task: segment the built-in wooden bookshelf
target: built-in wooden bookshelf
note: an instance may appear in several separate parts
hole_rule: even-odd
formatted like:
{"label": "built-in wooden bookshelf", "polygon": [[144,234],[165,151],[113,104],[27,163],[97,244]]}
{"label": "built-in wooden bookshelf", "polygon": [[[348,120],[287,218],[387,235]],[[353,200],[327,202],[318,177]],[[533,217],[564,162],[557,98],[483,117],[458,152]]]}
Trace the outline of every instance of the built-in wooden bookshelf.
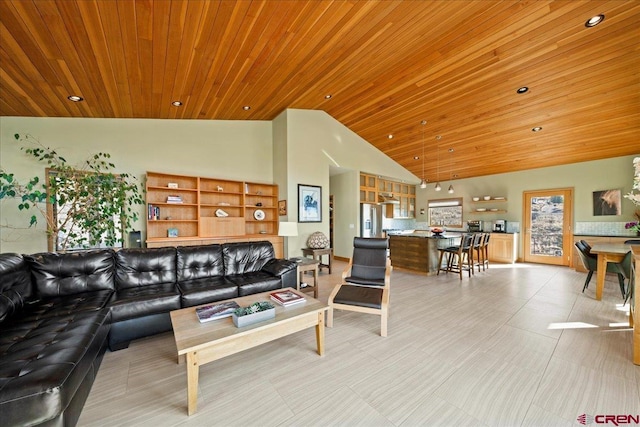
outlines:
{"label": "built-in wooden bookshelf", "polygon": [[[274,245],[282,240],[278,235],[278,215],[277,210],[278,186],[274,184],[258,183],[202,177],[177,175],[153,172],[147,172],[146,195],[148,208],[147,223],[147,247],[215,243],[218,238],[227,241],[270,239]],[[224,211],[228,216],[217,216],[216,211]]]}

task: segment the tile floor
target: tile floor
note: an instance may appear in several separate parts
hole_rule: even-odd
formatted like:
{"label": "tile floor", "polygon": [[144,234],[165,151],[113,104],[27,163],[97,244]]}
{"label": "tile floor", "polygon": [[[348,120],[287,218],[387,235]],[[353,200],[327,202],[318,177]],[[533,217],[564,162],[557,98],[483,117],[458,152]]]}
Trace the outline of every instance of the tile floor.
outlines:
{"label": "tile floor", "polygon": [[[316,354],[313,328],[204,366],[200,373],[198,412],[189,418],[186,413],[186,375],[184,365],[177,365],[172,333],[135,341],[128,349],[106,354],[78,426],[359,426],[575,426],[579,415],[640,414],[640,367],[632,364],[631,334],[615,277],[608,277],[602,302],[594,300],[595,278],[586,293],[580,293],[586,275],[563,267],[524,264],[508,265],[493,264],[489,270],[460,281],[456,275],[426,276],[400,271],[392,273],[391,310],[388,338],[379,337],[379,317],[351,312],[336,312],[334,328],[326,330],[326,354],[322,358]],[[332,276],[324,271],[320,277],[320,299],[325,301],[345,264],[336,260]]]}

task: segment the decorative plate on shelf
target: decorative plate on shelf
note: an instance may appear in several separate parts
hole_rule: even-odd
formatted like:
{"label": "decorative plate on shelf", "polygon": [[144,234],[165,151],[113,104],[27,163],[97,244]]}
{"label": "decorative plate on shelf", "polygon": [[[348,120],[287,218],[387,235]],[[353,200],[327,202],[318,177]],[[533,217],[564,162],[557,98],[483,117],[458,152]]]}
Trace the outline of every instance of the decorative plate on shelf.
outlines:
{"label": "decorative plate on shelf", "polygon": [[490,210],[490,211],[495,212],[499,211],[498,210],[497,208],[493,208],[491,209]]}
{"label": "decorative plate on shelf", "polygon": [[486,210],[486,208],[477,208],[476,211],[479,212],[485,212]]}
{"label": "decorative plate on shelf", "polygon": [[256,220],[260,220],[260,221],[265,219],[265,214],[263,210],[258,209],[258,210],[255,211],[253,215]]}
{"label": "decorative plate on shelf", "polygon": [[495,200],[505,200],[505,197],[495,197]]}

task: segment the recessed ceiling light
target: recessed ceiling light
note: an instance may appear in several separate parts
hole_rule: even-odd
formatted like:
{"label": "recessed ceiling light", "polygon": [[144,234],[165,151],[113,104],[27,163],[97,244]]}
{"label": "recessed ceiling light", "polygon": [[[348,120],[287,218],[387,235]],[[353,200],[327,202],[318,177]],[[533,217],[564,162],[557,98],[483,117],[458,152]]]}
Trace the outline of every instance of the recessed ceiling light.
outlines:
{"label": "recessed ceiling light", "polygon": [[590,28],[595,26],[599,24],[604,20],[605,16],[606,15],[600,14],[595,16],[594,16],[585,22],[585,27]]}
{"label": "recessed ceiling light", "polygon": [[246,105],[242,107],[243,109],[243,110],[247,111],[251,109],[251,107],[247,105]]}
{"label": "recessed ceiling light", "polygon": [[67,99],[73,102],[80,102],[84,100],[82,97],[74,95],[71,95],[67,97]]}
{"label": "recessed ceiling light", "polygon": [[182,106],[183,105],[181,101],[174,101],[170,104],[176,107]]}
{"label": "recessed ceiling light", "polygon": [[328,94],[323,98],[327,99],[331,99],[332,97],[332,95],[330,94]]}
{"label": "recessed ceiling light", "polygon": [[447,150],[451,153],[455,151],[454,150],[453,148],[449,148],[449,150]]}
{"label": "recessed ceiling light", "polygon": [[533,128],[532,129],[533,132],[538,132],[542,130],[542,127],[538,126]]}
{"label": "recessed ceiling light", "polygon": [[521,87],[517,89],[517,93],[520,94],[526,93],[529,89],[528,87],[524,86],[522,87]]}
{"label": "recessed ceiling light", "polygon": [[390,134],[386,137],[389,139],[393,139],[394,137],[394,135],[392,134]]}
{"label": "recessed ceiling light", "polygon": [[437,140],[439,140],[443,137],[441,135],[437,135],[435,138]]}
{"label": "recessed ceiling light", "polygon": [[419,160],[420,157],[418,156],[414,156],[413,159],[415,160]]}

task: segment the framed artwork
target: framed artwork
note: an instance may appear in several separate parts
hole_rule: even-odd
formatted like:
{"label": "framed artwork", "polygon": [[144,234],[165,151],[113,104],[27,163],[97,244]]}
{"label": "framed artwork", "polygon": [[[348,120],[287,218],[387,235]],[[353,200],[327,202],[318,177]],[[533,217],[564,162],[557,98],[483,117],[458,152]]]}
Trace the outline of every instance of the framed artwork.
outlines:
{"label": "framed artwork", "polygon": [[621,215],[621,189],[610,189],[612,190],[596,191],[593,192],[593,215],[596,216]]}
{"label": "framed artwork", "polygon": [[309,222],[322,222],[322,187],[317,186],[298,184],[298,222],[302,223]]}
{"label": "framed artwork", "polygon": [[278,214],[279,216],[283,216],[287,215],[287,205],[286,200],[279,200],[278,203]]}
{"label": "framed artwork", "polygon": [[462,198],[453,198],[449,199],[428,200],[429,212],[429,226],[438,226],[455,227],[459,228],[463,227],[463,207]]}

